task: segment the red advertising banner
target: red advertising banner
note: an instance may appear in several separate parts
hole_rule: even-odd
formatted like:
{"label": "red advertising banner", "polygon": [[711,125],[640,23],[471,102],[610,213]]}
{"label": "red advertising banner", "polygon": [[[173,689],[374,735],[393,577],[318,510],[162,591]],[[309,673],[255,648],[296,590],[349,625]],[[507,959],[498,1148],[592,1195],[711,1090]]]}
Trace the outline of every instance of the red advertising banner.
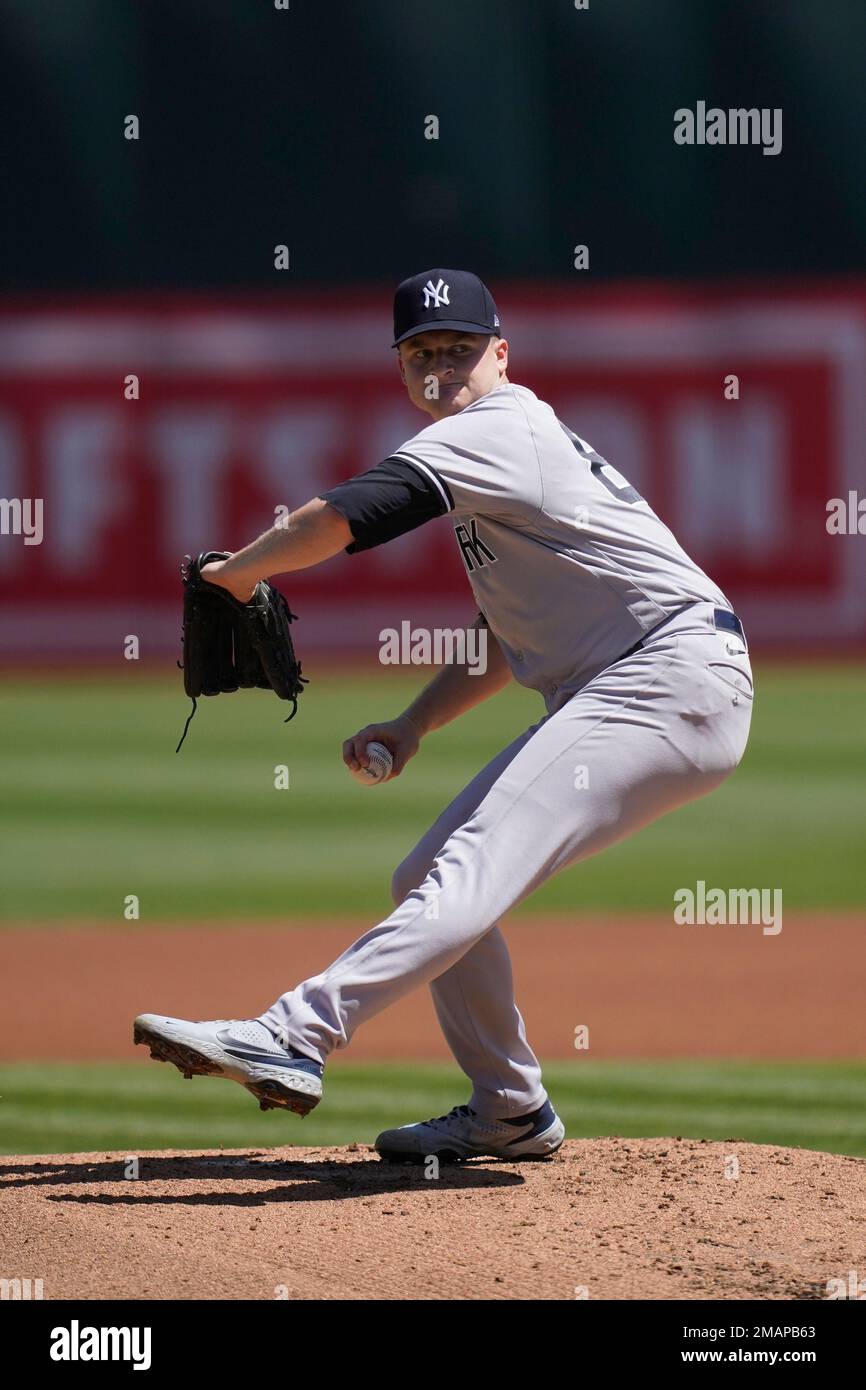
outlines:
{"label": "red advertising banner", "polygon": [[[46,307],[38,302],[0,306],[0,644],[13,657],[48,650],[72,656],[116,652],[126,633],[138,633],[144,651],[173,651],[178,642],[181,556],[205,548],[238,549],[288,510],[392,452],[430,421],[408,404],[390,347],[389,294],[325,292],[282,300],[141,300]],[[510,350],[509,378],[532,389],[633,483],[734,602],[754,643],[866,642],[866,536],[857,533],[857,503],[866,493],[866,283],[810,287],[808,292],[682,287],[618,290],[496,288]],[[475,609],[446,516],[391,544],[292,576],[283,584],[302,620],[298,641],[304,650],[370,646],[381,628],[407,618],[434,626],[469,621]],[[832,498],[849,503],[845,528],[827,529]]]}

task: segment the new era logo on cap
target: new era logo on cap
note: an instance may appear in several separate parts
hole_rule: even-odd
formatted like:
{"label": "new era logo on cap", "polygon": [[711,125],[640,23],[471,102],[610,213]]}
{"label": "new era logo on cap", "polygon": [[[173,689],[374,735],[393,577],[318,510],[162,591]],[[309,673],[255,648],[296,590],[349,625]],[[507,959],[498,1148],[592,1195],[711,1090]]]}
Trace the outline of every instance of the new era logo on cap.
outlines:
{"label": "new era logo on cap", "polygon": [[493,298],[483,282],[471,272],[438,268],[417,274],[403,281],[397,288],[394,299],[394,347],[409,337],[430,329],[445,329],[486,334],[499,334],[500,322]]}

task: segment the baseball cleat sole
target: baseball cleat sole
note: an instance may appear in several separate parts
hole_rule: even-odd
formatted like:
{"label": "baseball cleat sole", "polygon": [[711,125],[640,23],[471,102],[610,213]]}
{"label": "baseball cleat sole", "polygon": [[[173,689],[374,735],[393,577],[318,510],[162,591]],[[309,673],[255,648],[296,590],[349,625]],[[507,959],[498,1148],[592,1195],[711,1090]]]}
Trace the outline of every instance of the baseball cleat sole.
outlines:
{"label": "baseball cleat sole", "polygon": [[478,1160],[505,1162],[509,1163],[548,1162],[555,1157],[557,1150],[542,1154],[534,1154],[474,1153],[460,1154],[452,1150],[433,1151],[427,1155],[403,1153],[381,1149],[377,1151],[381,1160],[390,1165],[410,1165],[417,1166],[424,1165],[433,1156],[442,1164],[458,1165]]}
{"label": "baseball cleat sole", "polygon": [[134,1026],[133,1039],[135,1045],[148,1045],[152,1059],[173,1064],[189,1079],[197,1075],[210,1075],[221,1076],[226,1075],[219,1064],[187,1046],[161,1037],[136,1022]]}
{"label": "baseball cleat sole", "polygon": [[318,1105],[320,1097],[304,1094],[276,1081],[265,1081],[258,1083],[248,1083],[245,1087],[259,1102],[260,1108],[264,1111],[271,1109],[286,1109],[303,1117]]}
{"label": "baseball cleat sole", "polygon": [[261,1064],[246,1064],[227,1055],[224,1048],[214,1045],[214,1055],[210,1056],[190,1044],[148,1025],[144,1019],[140,1018],[134,1022],[133,1035],[134,1044],[148,1046],[152,1059],[174,1065],[188,1079],[197,1076],[210,1076],[235,1081],[249,1091],[259,1103],[261,1110],[277,1109],[288,1110],[302,1117],[317,1106],[322,1097],[320,1079],[290,1069],[291,1078],[279,1079],[269,1074],[275,1067],[264,1059]]}

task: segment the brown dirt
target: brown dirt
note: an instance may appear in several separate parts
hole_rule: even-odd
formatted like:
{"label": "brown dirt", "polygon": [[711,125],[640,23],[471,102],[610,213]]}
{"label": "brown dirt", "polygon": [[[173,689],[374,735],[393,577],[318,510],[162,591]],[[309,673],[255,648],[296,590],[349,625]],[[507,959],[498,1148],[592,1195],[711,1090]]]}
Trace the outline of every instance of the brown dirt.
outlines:
{"label": "brown dirt", "polygon": [[[124,1179],[122,1153],[0,1158],[0,1241],[5,1275],[44,1279],[44,1298],[127,1299],[368,1299],[573,1300],[583,1287],[590,1299],[824,1299],[827,1279],[866,1274],[866,1163],[860,1159],[730,1141],[611,1138],[568,1142],[546,1163],[518,1165],[479,1160],[460,1169],[442,1167],[439,1180],[424,1178],[424,1169],[381,1165],[366,1146],[194,1154],[171,1152],[143,1156],[137,1181]],[[738,1179],[725,1178],[725,1163],[735,1154],[740,1166]]]}
{"label": "brown dirt", "polygon": [[[863,916],[786,915],[780,935],[764,936],[758,926],[675,926],[669,918],[516,918],[505,928],[513,958],[517,996],[534,1049],[544,1058],[574,1057],[574,1029],[581,1023],[589,1026],[591,1058],[737,1057],[764,1058],[863,1056],[862,990],[851,962],[862,956]],[[250,1016],[260,1013],[284,990],[323,968],[370,924],[345,920],[308,926],[145,927],[126,923],[119,927],[10,929],[2,934],[3,972],[0,1053],[6,1060],[57,1058],[76,1060],[132,1059],[131,1020],[138,1012],[151,1011],[196,1018]],[[398,1057],[417,1060],[449,1057],[426,989],[417,991],[371,1021],[331,1063]]]}
{"label": "brown dirt", "polygon": [[[0,1158],[0,1277],[43,1278],[46,1298],[271,1298],[334,1299],[575,1299],[581,1286],[592,1299],[816,1299],[826,1297],[826,1280],[866,1274],[866,1187],[863,1160],[740,1142],[613,1138],[568,1142],[549,1164],[510,1165],[481,1160],[428,1181],[420,1169],[382,1167],[368,1147],[143,1155],[138,1181],[123,1178],[123,1153]],[[659,919],[517,919],[506,928],[529,1037],[542,1057],[573,1057],[574,1026],[589,1024],[592,1057],[833,1057],[861,1055],[860,1003],[850,962],[861,950],[862,918],[787,916],[781,935],[765,939],[757,928],[681,928]],[[121,1059],[133,1057],[130,1018],[145,1009],[196,1017],[248,1016],[341,952],[368,924],[346,921],[309,927],[28,928],[3,934],[4,979],[0,1050],[6,1059]],[[425,989],[373,1020],[338,1058],[425,1058],[449,1056]],[[725,1179],[725,1162],[734,1154],[740,1163],[739,1179]]]}

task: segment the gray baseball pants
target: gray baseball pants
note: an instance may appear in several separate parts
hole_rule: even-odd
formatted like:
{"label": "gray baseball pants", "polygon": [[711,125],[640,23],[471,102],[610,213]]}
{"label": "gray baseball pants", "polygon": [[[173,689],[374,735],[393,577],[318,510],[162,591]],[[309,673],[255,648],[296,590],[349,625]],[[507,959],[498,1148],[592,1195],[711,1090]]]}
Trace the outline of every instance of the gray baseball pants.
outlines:
{"label": "gray baseball pants", "polygon": [[511,962],[498,921],[553,874],[612,845],[662,815],[713,790],[736,768],[745,750],[752,712],[752,674],[746,648],[737,636],[715,630],[712,604],[698,604],[677,615],[633,653],[611,664],[549,715],[516,737],[458,794],[393,874],[394,912],[357,940],[325,970],[284,993],[260,1020],[284,1029],[291,1046],[324,1062],[332,1049],[346,1047],[359,1025],[420,985],[429,984],[439,1022],[458,1063],[474,1085],[469,1105],[485,1117],[510,1118],[535,1109],[547,1099],[537,1058],[530,1047],[514,997]]}

